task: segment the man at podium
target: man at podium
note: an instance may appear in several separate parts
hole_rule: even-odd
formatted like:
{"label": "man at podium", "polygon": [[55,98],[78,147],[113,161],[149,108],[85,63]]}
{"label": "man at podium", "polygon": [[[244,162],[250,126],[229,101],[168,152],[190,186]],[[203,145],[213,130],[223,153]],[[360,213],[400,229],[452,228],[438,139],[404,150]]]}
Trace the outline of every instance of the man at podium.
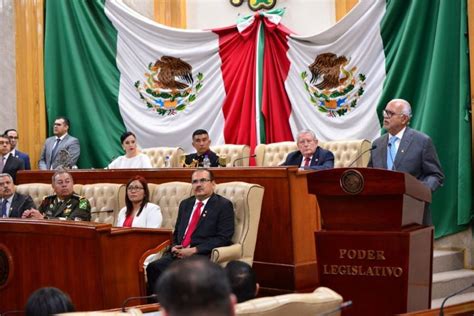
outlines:
{"label": "man at podium", "polygon": [[[388,132],[375,140],[373,144],[377,147],[373,151],[367,167],[381,168],[409,173],[415,177],[434,192],[437,188],[443,184],[444,176],[436,151],[431,139],[428,135],[412,129],[408,127],[412,114],[410,105],[408,101],[401,99],[393,99],[387,105],[383,113],[383,126]],[[423,224],[428,225],[432,225],[431,212],[426,207],[423,218]]]}

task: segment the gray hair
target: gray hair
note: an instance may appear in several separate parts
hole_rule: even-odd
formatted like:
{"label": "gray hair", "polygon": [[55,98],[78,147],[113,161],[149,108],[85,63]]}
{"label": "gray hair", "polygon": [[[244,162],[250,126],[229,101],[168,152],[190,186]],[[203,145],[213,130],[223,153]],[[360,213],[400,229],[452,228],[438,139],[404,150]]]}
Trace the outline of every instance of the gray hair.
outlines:
{"label": "gray hair", "polygon": [[72,175],[67,171],[65,169],[61,169],[57,170],[53,175],[52,178],[52,182],[54,185],[56,177],[62,174],[68,174],[71,178],[72,179],[73,179]]}
{"label": "gray hair", "polygon": [[402,110],[402,114],[406,115],[409,119],[410,118],[412,117],[412,113],[411,106],[409,102],[403,99],[393,99],[388,103],[395,102],[402,104],[403,108]]}
{"label": "gray hair", "polygon": [[0,178],[3,177],[8,177],[11,181],[12,183],[13,181],[13,179],[11,175],[7,173],[0,173]]}
{"label": "gray hair", "polygon": [[304,130],[300,130],[297,135],[297,141],[298,141],[301,135],[305,134],[309,134],[314,138],[312,139],[317,140],[317,138],[315,134],[312,130],[308,129],[302,129]]}

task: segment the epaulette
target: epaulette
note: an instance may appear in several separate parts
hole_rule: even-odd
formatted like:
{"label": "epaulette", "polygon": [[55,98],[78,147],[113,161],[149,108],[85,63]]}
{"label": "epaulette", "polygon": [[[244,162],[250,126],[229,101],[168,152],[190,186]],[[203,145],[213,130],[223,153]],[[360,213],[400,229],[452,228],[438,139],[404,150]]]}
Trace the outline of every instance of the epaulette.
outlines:
{"label": "epaulette", "polygon": [[57,197],[55,196],[57,195],[54,194],[50,195],[44,196],[42,200],[44,201],[45,200],[50,199],[54,199]]}

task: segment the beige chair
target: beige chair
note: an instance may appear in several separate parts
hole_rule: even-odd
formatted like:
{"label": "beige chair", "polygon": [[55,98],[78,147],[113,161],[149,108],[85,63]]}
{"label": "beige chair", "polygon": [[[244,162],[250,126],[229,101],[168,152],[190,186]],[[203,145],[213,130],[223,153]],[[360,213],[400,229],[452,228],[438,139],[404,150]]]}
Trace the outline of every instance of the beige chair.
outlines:
{"label": "beige chair", "polygon": [[236,305],[236,315],[243,316],[273,316],[288,315],[309,316],[320,315],[326,313],[336,316],[341,314],[338,312],[330,313],[341,306],[342,302],[342,297],[331,289],[323,287],[319,287],[315,291],[311,293],[277,295],[279,296],[257,298]]}
{"label": "beige chair", "polygon": [[228,182],[226,183],[217,184],[215,192],[227,198],[233,203],[235,215],[235,231],[232,239],[233,244],[229,246],[216,248],[212,250],[211,256],[211,260],[222,265],[232,260],[240,260],[252,265],[256,243],[262,203],[264,190],[263,186],[242,182]]}
{"label": "beige chair", "polygon": [[[363,139],[361,140],[345,140],[322,142],[321,141],[319,145],[323,148],[330,151],[334,154],[335,158],[335,168],[349,167],[349,166],[353,161],[352,167],[367,167],[370,157],[371,141]],[[362,154],[362,155],[358,160],[357,157]]]}
{"label": "beige chair", "polygon": [[165,160],[166,156],[170,157],[170,161],[171,167],[183,167],[179,165],[179,159],[180,155],[184,155],[183,149],[179,147],[154,147],[152,148],[147,148],[142,150],[142,153],[148,155],[151,161],[153,168],[161,168],[165,167]]}
{"label": "beige chair", "polygon": [[267,144],[261,144],[257,145],[255,149],[256,159],[256,165],[259,166],[272,167],[281,165],[285,160],[288,153],[292,152],[297,150],[297,144],[293,141],[288,141],[286,142],[282,142]]}
{"label": "beige chair", "polygon": [[233,167],[236,160],[239,159],[235,164],[235,166],[249,166],[250,147],[248,145],[244,145],[224,144],[225,145],[211,146],[211,150],[215,152],[219,157],[223,157],[225,155],[227,162],[225,167]]}
{"label": "beige chair", "polygon": [[91,205],[91,222],[107,223],[113,225],[115,225],[120,210],[119,205],[119,192],[120,184],[108,183],[99,183],[95,184],[83,185],[81,195],[88,199]]}
{"label": "beige chair", "polygon": [[16,186],[16,190],[18,193],[28,195],[32,197],[33,201],[37,208],[40,206],[43,199],[46,196],[53,194],[53,190],[51,184],[39,183],[30,183],[26,184],[21,184]]}
{"label": "beige chair", "polygon": [[180,182],[170,182],[164,183],[150,187],[150,202],[154,203],[160,206],[163,218],[162,225],[163,228],[167,228],[174,229],[177,218],[178,211],[179,205],[181,201],[191,196],[191,189],[192,185],[190,183]]}

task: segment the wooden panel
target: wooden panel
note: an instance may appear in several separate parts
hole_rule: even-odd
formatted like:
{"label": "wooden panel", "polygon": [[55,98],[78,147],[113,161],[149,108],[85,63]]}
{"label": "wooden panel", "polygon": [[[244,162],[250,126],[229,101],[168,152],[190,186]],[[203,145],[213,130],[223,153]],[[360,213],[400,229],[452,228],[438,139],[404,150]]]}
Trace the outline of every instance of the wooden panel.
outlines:
{"label": "wooden panel", "polygon": [[186,29],[186,0],[154,0],[154,13],[155,19],[158,23],[173,27]]}
{"label": "wooden panel", "polygon": [[16,36],[16,76],[17,98],[17,122],[19,137],[19,142],[17,147],[22,151],[29,154],[32,168],[37,168],[37,164],[43,143],[47,135],[45,102],[44,99],[44,79],[43,60],[44,0],[23,0],[19,1],[14,1],[15,6]]}

